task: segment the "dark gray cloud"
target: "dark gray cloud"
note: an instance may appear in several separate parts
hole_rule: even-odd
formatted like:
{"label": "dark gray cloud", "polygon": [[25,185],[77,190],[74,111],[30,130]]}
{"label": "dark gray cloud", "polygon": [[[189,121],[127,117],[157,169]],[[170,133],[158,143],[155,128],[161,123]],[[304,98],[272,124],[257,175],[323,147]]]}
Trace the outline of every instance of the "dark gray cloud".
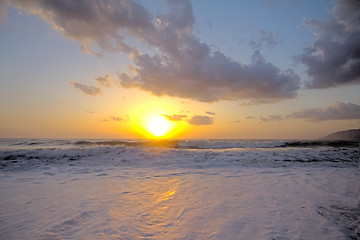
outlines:
{"label": "dark gray cloud", "polygon": [[170,115],[160,114],[163,116],[168,120],[171,121],[182,121],[183,119],[189,117],[186,115],[178,114]]}
{"label": "dark gray cloud", "polygon": [[[139,88],[159,96],[166,95],[208,102],[223,100],[248,99],[260,101],[272,102],[295,97],[299,88],[299,77],[291,70],[282,70],[264,59],[259,50],[255,52],[251,63],[245,65],[226,56],[221,52],[213,49],[207,44],[199,40],[193,33],[195,22],[191,5],[189,1],[172,0],[167,1],[168,11],[155,16],[151,13],[138,2],[129,0],[116,1],[112,0],[96,0],[92,1],[80,0],[54,0],[50,1],[44,0],[23,1],[19,0],[8,1],[8,3],[28,13],[41,16],[43,20],[53,25],[53,27],[64,36],[79,42],[85,52],[100,54],[93,49],[99,49],[103,51],[116,51],[129,54],[133,62],[130,73],[118,73],[120,86],[127,88]],[[136,46],[130,46],[125,39],[129,36],[157,49],[155,54],[142,53]],[[263,44],[270,46],[274,44],[274,36],[264,31],[261,35]]]}
{"label": "dark gray cloud", "polygon": [[307,20],[303,23],[312,30],[317,38],[315,42],[312,46],[305,48],[302,54],[295,56],[295,60],[304,64],[307,68],[307,74],[313,78],[305,84],[307,88],[326,88],[349,84],[360,84],[360,1],[356,0],[338,0],[334,6],[333,17],[324,21],[312,20]]}
{"label": "dark gray cloud", "polygon": [[347,103],[337,102],[332,105],[327,107],[319,108],[309,108],[298,111],[292,113],[289,117],[293,118],[304,119],[308,121],[315,121],[338,120],[343,120],[360,119],[360,105],[352,103]]}
{"label": "dark gray cloud", "polygon": [[73,86],[75,86],[73,87],[80,90],[84,93],[91,96],[101,95],[102,93],[101,89],[90,85],[87,85],[80,83],[72,81],[70,81],[69,84]]}
{"label": "dark gray cloud", "polygon": [[103,75],[105,76],[101,76],[95,77],[95,80],[100,86],[105,87],[111,87],[111,79],[110,75]]}
{"label": "dark gray cloud", "polygon": [[212,125],[213,123],[213,118],[206,116],[196,115],[192,117],[188,122],[193,125]]}
{"label": "dark gray cloud", "polygon": [[209,47],[205,44],[194,41],[185,51],[181,50],[180,57],[176,58],[170,58],[158,55],[150,56],[147,54],[136,53],[134,57],[134,61],[137,66],[137,73],[132,76],[123,73],[118,76],[123,87],[137,87],[159,96],[166,95],[192,99],[206,102],[210,102],[227,99],[227,100],[242,99],[267,99],[267,101],[277,101],[283,99],[295,97],[296,93],[299,88],[299,78],[292,70],[282,71],[271,63],[265,61],[259,51],[255,52],[252,64],[248,65],[243,65],[227,57],[220,52],[215,52],[211,53]]}

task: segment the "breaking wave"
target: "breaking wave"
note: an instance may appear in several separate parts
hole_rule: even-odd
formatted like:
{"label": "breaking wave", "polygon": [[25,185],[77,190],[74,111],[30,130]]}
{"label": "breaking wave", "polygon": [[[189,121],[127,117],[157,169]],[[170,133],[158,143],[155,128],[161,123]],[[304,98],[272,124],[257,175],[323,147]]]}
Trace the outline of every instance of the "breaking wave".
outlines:
{"label": "breaking wave", "polygon": [[359,167],[359,142],[331,141],[296,141],[274,140],[163,140],[159,141],[151,140],[38,140],[31,139],[27,140],[7,140],[1,139],[0,144],[0,168],[9,170],[20,169],[27,169],[38,166],[122,166],[126,167],[187,168],[235,167],[291,167],[295,166],[310,167],[319,166],[342,167]]}

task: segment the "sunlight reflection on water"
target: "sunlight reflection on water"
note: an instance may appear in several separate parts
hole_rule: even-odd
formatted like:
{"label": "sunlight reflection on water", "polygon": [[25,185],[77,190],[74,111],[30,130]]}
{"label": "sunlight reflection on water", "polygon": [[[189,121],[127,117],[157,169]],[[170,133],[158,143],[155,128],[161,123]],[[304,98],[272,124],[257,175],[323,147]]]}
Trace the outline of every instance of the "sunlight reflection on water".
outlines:
{"label": "sunlight reflection on water", "polygon": [[[130,236],[137,236],[137,238],[151,238],[167,231],[169,231],[169,224],[173,223],[176,216],[175,208],[172,207],[184,203],[179,193],[179,186],[181,183],[181,178],[173,176],[175,177],[151,177],[143,179],[133,179],[127,187],[130,190],[124,192],[124,187],[122,182],[119,186],[115,185],[111,192],[112,198],[115,196],[116,200],[111,201],[111,206],[109,210],[109,228],[119,230],[121,237],[126,239]],[[129,222],[133,223],[132,225],[128,225]]]}

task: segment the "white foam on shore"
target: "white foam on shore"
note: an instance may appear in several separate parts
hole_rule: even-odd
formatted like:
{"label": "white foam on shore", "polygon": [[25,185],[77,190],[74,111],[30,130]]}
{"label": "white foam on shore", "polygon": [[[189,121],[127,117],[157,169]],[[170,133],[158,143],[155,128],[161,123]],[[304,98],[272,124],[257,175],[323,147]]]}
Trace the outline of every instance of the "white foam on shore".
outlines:
{"label": "white foam on shore", "polygon": [[357,232],[358,225],[359,161],[359,151],[356,146],[340,147],[324,146],[274,147],[279,141],[191,141],[181,141],[187,146],[174,147],[174,142],[166,142],[166,147],[156,147],[149,142],[126,142],[128,146],[115,142],[14,141],[6,142],[0,152],[0,239],[192,239],[264,239],[268,240],[295,239],[355,239],[360,236]]}
{"label": "white foam on shore", "polygon": [[356,235],[356,216],[358,204],[359,180],[358,170],[349,168],[237,168],[184,169],[180,168],[171,170],[97,165],[99,166],[70,166],[60,168],[56,166],[45,166],[27,171],[12,171],[0,172],[0,222],[1,239],[278,239],[350,239]]}
{"label": "white foam on shore", "polygon": [[207,150],[197,149],[193,150],[187,149],[159,148],[147,148],[118,146],[114,147],[100,146],[102,147],[80,148],[71,148],[67,149],[57,148],[22,149],[16,150],[8,150],[0,151],[0,168],[4,170],[17,171],[27,170],[41,166],[57,166],[61,167],[72,166],[119,166],[144,167],[161,169],[184,168],[192,168],[245,167],[328,167],[353,168],[359,166],[358,148],[333,148],[327,147],[305,148],[278,148],[242,149],[217,149]]}

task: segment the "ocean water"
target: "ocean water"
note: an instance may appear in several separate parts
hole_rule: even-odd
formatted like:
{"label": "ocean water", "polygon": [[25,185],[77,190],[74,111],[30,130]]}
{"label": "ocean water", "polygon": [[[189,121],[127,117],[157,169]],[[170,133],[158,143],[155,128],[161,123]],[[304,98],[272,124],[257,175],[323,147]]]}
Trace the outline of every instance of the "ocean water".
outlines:
{"label": "ocean water", "polygon": [[335,141],[273,140],[245,140],[223,139],[201,140],[152,140],[122,139],[118,140],[110,139],[10,139],[0,139],[0,157],[1,169],[14,169],[29,168],[40,165],[67,164],[77,165],[81,164],[104,164],[163,168],[176,167],[199,168],[236,166],[245,167],[259,166],[265,167],[307,166],[359,167],[359,142],[341,141]]}
{"label": "ocean water", "polygon": [[180,239],[184,240],[251,239],[307,239],[350,240],[360,238],[358,217],[359,175],[359,142],[325,141],[263,140],[169,140],[155,141],[147,140],[79,139],[0,139],[0,239]]}

